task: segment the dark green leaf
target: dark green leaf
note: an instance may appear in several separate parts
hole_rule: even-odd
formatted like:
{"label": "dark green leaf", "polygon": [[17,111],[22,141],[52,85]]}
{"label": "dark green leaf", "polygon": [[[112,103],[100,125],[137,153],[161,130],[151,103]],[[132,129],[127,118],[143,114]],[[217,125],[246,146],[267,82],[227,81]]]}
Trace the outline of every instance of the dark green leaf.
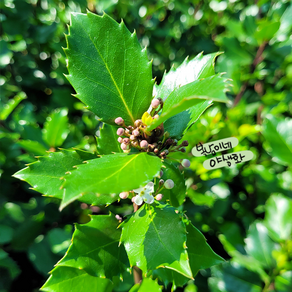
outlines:
{"label": "dark green leaf", "polygon": [[173,180],[175,186],[171,189],[163,189],[161,193],[163,194],[163,200],[165,200],[171,205],[175,207],[178,207],[183,204],[186,194],[186,190],[185,181],[183,175],[175,164],[170,161],[166,160],[165,160],[163,164],[166,168],[163,168],[163,174],[162,179],[166,180],[169,179]]}
{"label": "dark green leaf", "polygon": [[6,225],[0,224],[0,244],[2,244],[9,243],[11,240],[13,236],[13,231],[14,231],[12,227]]}
{"label": "dark green leaf", "polygon": [[105,215],[91,216],[91,220],[89,223],[81,225],[76,224],[76,229],[73,235],[72,243],[69,248],[65,256],[58,264],[58,266],[66,266],[84,270],[89,274],[93,276],[112,279],[112,277],[121,275],[125,269],[125,267],[128,263],[127,256],[123,245],[119,246],[119,241],[121,234],[121,230],[117,229],[119,222],[112,213],[111,215]]}
{"label": "dark green leaf", "polygon": [[50,277],[41,289],[41,291],[56,292],[61,292],[68,291],[73,292],[90,291],[107,292],[111,292],[113,288],[113,284],[109,279],[97,277],[92,276],[88,274],[83,270],[69,267],[61,266],[57,266],[51,273]]}
{"label": "dark green leaf", "polygon": [[279,241],[286,240],[292,237],[292,200],[287,198],[280,194],[275,194],[270,197],[266,203],[266,210],[264,223],[268,230],[270,235],[275,241]]}
{"label": "dark green leaf", "polygon": [[11,243],[11,247],[16,250],[26,250],[32,243],[36,237],[40,234],[44,224],[45,216],[44,212],[40,212],[39,214],[32,216],[29,218],[25,220],[25,224],[21,224],[15,229]]}
{"label": "dark green leaf", "polygon": [[123,152],[120,146],[121,145],[117,140],[119,136],[116,134],[118,127],[116,126],[112,126],[104,123],[102,127],[100,129],[100,134],[98,138],[97,139],[97,150],[99,154],[103,155],[115,153],[121,153]]}
{"label": "dark green leaf", "polygon": [[73,13],[71,19],[70,33],[67,37],[68,47],[65,51],[68,58],[68,68],[69,72],[68,79],[75,89],[77,93],[77,97],[88,106],[88,108],[104,121],[114,125],[114,119],[121,116],[127,124],[133,124],[136,119],[141,118],[142,114],[148,109],[152,98],[152,91],[153,85],[151,68],[152,63],[148,61],[146,50],[142,50],[136,36],[136,33],[130,34],[123,21],[119,24],[107,15],[100,16],[90,13],[85,14]]}
{"label": "dark green leaf", "polygon": [[269,114],[264,121],[264,127],[263,134],[265,138],[269,144],[269,148],[268,151],[276,162],[281,164],[288,165],[292,165],[292,141],[291,137],[292,127],[292,119],[283,119],[277,118]]}
{"label": "dark green leaf", "polygon": [[199,230],[194,227],[190,222],[186,227],[187,231],[187,249],[189,257],[190,265],[193,275],[196,275],[200,269],[205,269],[209,268],[214,265],[220,264],[225,260],[215,253],[207,243],[205,238]]}
{"label": "dark green leaf", "polygon": [[211,292],[261,292],[262,290],[261,286],[261,282],[257,274],[251,272],[239,266],[234,264],[227,263],[220,266],[218,266],[211,268],[212,272],[212,277],[208,279],[209,288]]}
{"label": "dark green leaf", "polygon": [[68,111],[66,108],[58,109],[52,113],[52,114],[47,117],[47,121],[44,125],[43,135],[44,139],[48,144],[50,147],[54,147],[54,148],[62,145],[65,140],[66,139],[69,132],[68,123]]}
{"label": "dark green leaf", "polygon": [[144,204],[141,208],[130,217],[122,226],[122,233],[121,240],[124,244],[130,261],[131,266],[136,265],[146,274],[150,270],[154,270],[160,267],[162,267],[176,271],[189,278],[193,277],[190,269],[187,252],[185,248],[186,236],[186,232],[184,224],[181,219],[179,214],[176,213],[174,208],[166,205],[164,206],[159,204],[155,206]]}
{"label": "dark green leaf", "polygon": [[164,268],[160,268],[158,269],[153,271],[153,275],[154,277],[158,277],[159,280],[163,282],[164,286],[169,286],[167,285],[172,284],[172,291],[175,291],[176,287],[181,287],[185,285],[190,279],[177,272],[176,271]]}
{"label": "dark green leaf", "polygon": [[16,278],[20,273],[21,272],[19,268],[16,263],[12,260],[6,252],[0,248],[0,266],[1,270],[3,268],[7,269],[9,274],[12,279]]}
{"label": "dark green leaf", "polygon": [[63,200],[60,207],[62,209],[70,203],[86,194],[106,199],[110,199],[112,194],[113,197],[121,192],[132,190],[144,185],[158,175],[161,167],[161,161],[157,156],[153,156],[146,153],[132,154],[119,153],[114,155],[107,155],[100,158],[91,160],[87,163],[79,166],[73,171],[65,177]]}

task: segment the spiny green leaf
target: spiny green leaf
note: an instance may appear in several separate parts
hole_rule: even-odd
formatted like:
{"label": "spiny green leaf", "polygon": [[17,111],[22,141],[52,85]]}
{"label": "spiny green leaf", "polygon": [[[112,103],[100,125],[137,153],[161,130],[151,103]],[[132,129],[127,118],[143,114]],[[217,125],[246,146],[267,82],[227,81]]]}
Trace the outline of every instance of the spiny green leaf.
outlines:
{"label": "spiny green leaf", "polygon": [[174,208],[166,205],[157,204],[157,206],[155,206],[144,204],[141,208],[130,217],[126,222],[122,224],[122,233],[121,240],[124,244],[130,261],[131,266],[136,265],[146,274],[150,270],[154,270],[160,267],[174,270],[189,278],[193,278],[190,268],[187,253],[185,248],[186,236],[186,232],[184,224],[181,219],[179,214],[176,213]]}
{"label": "spiny green leaf", "polygon": [[[164,101],[171,93],[175,89],[199,79],[209,77],[215,74],[214,66],[216,57],[222,53],[218,52],[213,54],[203,55],[203,53],[198,54],[195,58],[189,61],[188,57],[176,70],[173,66],[170,71],[164,75],[162,80],[159,86],[155,86],[155,93],[157,97],[161,97]],[[169,132],[170,136],[179,140],[182,136],[185,130],[191,126],[212,103],[212,101],[209,100],[205,101],[201,101],[197,104],[189,109],[173,116],[164,122],[164,129]]]}
{"label": "spiny green leaf", "polygon": [[63,198],[60,209],[62,209],[73,201],[87,194],[93,196],[109,197],[110,196],[105,194],[118,194],[124,191],[129,191],[144,185],[156,176],[158,176],[161,166],[161,161],[157,156],[153,156],[146,153],[132,154],[119,153],[114,155],[106,155],[100,158],[91,160],[86,164],[80,165],[73,171],[65,177],[65,182],[63,185],[64,191]]}
{"label": "spiny green leaf", "polygon": [[52,270],[51,275],[47,281],[41,289],[41,291],[56,292],[62,292],[66,291],[75,292],[87,291],[110,292],[113,290],[113,283],[109,279],[91,276],[83,270],[70,267],[58,266]]}
{"label": "spiny green leaf", "polygon": [[128,259],[123,245],[119,246],[119,241],[121,234],[121,230],[117,229],[119,222],[112,213],[109,215],[105,215],[91,216],[91,220],[89,223],[80,225],[76,224],[76,229],[73,235],[72,243],[69,248],[65,256],[58,264],[58,266],[66,266],[84,270],[90,275],[99,277],[112,279],[112,277],[121,275],[125,269],[125,266],[128,265]]}
{"label": "spiny green leaf", "polygon": [[102,155],[116,153],[121,153],[123,152],[120,146],[121,145],[117,140],[119,136],[116,134],[118,127],[116,126],[112,126],[104,123],[102,127],[100,129],[100,134],[98,138],[97,139],[97,149],[98,153]]}
{"label": "spiny green leaf", "polygon": [[121,117],[125,120],[126,124],[133,124],[136,119],[141,118],[142,114],[147,110],[150,104],[152,97],[153,82],[152,77],[152,63],[148,61],[146,50],[142,50],[135,33],[131,34],[128,30],[123,22],[119,24],[107,15],[99,16],[89,12],[86,14],[72,13],[71,24],[67,38],[68,47],[65,51],[68,58],[68,68],[69,72],[68,79],[75,89],[77,93],[76,97],[86,104],[90,110],[107,123],[114,124],[115,118]]}
{"label": "spiny green leaf", "polygon": [[165,100],[171,93],[175,89],[199,79],[204,78],[211,76],[215,74],[214,65],[216,57],[221,54],[221,52],[211,53],[213,54],[204,55],[201,51],[196,57],[189,61],[187,57],[182,64],[176,69],[173,66],[170,71],[164,75],[160,85],[155,87],[156,91],[155,95]]}
{"label": "spiny green leaf", "polygon": [[175,207],[178,207],[183,204],[186,194],[186,190],[185,181],[183,175],[177,167],[176,165],[167,160],[165,160],[163,164],[166,168],[163,168],[163,174],[162,179],[166,180],[169,179],[173,180],[175,186],[171,189],[163,189],[161,193],[163,194],[163,200],[165,200],[171,205]]}
{"label": "spiny green leaf", "polygon": [[56,147],[61,146],[67,137],[67,136],[69,132],[68,123],[68,111],[65,107],[61,109],[57,109],[47,117],[47,121],[44,125],[43,135],[44,139],[48,144],[51,147]]}
{"label": "spiny green leaf", "polygon": [[190,222],[186,227],[187,231],[187,249],[189,257],[190,265],[193,275],[196,275],[200,269],[206,269],[214,265],[220,264],[220,263],[224,262],[224,259],[217,255],[211,248],[207,243],[205,238],[199,230],[194,227]]}
{"label": "spiny green leaf", "polygon": [[59,152],[50,152],[47,156],[43,156],[39,157],[37,161],[30,164],[25,168],[21,170],[14,174],[14,177],[25,181],[31,185],[33,189],[47,196],[55,197],[61,199],[63,195],[63,190],[59,190],[63,182],[60,178],[64,177],[66,172],[72,170],[74,166],[80,164],[85,160],[96,158],[96,155],[91,153],[77,150],[63,150]]}
{"label": "spiny green leaf", "polygon": [[222,77],[220,73],[207,78],[198,80],[175,89],[167,98],[164,104],[162,113],[159,118],[154,121],[148,128],[149,131],[155,128],[166,120],[173,116],[190,108],[199,104],[202,100],[206,100],[222,102],[230,102],[226,97],[225,92],[227,90],[228,80]]}

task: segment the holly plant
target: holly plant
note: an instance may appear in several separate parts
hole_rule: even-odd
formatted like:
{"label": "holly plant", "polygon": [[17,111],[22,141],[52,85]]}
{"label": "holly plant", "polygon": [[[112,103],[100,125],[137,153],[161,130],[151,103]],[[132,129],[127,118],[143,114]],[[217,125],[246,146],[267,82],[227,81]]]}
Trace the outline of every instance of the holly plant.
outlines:
{"label": "holly plant", "polygon": [[41,291],[100,291],[126,291],[120,286],[130,282],[122,279],[135,278],[129,291],[162,291],[161,285],[172,285],[172,290],[183,285],[195,277],[198,271],[220,263],[224,260],[212,251],[202,234],[194,227],[181,207],[185,199],[186,191],[184,176],[184,169],[190,165],[184,154],[188,142],[183,139],[184,134],[208,107],[214,102],[230,102],[225,94],[230,80],[223,77],[221,73],[215,74],[214,66],[215,58],[221,53],[205,54],[201,53],[191,60],[186,59],[181,65],[167,72],[158,86],[152,78],[152,61],[148,61],[146,48],[142,50],[135,32],[131,34],[123,22],[119,24],[107,15],[72,13],[66,51],[69,74],[66,76],[76,91],[76,95],[100,120],[102,124],[97,142],[97,152],[93,153],[75,149],[61,149],[51,152],[17,172],[14,176],[29,183],[33,189],[47,196],[60,199],[60,211],[75,200],[94,205],[108,205],[121,200],[128,200],[129,204],[133,204],[133,213],[123,218],[119,214],[99,215],[92,215],[89,224],[76,224],[71,244],[65,255],[56,265]]}

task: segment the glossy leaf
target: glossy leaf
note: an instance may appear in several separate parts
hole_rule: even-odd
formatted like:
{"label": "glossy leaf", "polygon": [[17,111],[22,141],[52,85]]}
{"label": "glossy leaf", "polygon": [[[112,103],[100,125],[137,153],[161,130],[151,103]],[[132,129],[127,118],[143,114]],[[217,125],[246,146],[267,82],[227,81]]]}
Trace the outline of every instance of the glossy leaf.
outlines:
{"label": "glossy leaf", "polygon": [[148,109],[152,98],[152,90],[153,86],[152,75],[152,63],[148,61],[146,50],[142,50],[136,36],[136,33],[131,34],[128,30],[123,22],[119,24],[107,15],[99,16],[89,12],[86,14],[72,13],[71,20],[71,24],[67,38],[68,47],[65,51],[68,59],[68,68],[69,72],[68,79],[75,89],[77,93],[76,97],[86,104],[90,110],[107,123],[114,124],[115,118],[122,117],[128,125],[133,124],[136,119],[141,118],[142,114]]}
{"label": "glossy leaf", "polygon": [[144,185],[158,175],[161,167],[161,161],[157,156],[153,156],[146,153],[132,154],[119,153],[114,155],[107,155],[97,159],[89,160],[88,163],[80,165],[73,171],[66,175],[65,182],[62,186],[64,189],[63,199],[60,208],[62,209],[73,201],[87,194],[91,196],[102,197],[111,197],[105,194],[119,194],[120,192],[132,190]]}
{"label": "glossy leaf", "polygon": [[211,292],[262,292],[261,282],[257,274],[251,272],[239,266],[234,264],[227,263],[223,265],[211,268],[212,273],[212,277],[208,279],[209,288]]}
{"label": "glossy leaf", "polygon": [[274,260],[272,256],[272,251],[276,249],[276,245],[270,238],[268,235],[268,231],[266,227],[262,223],[258,222],[254,222],[250,227],[248,231],[247,237],[245,240],[246,246],[246,250],[247,254],[251,256],[255,259],[262,264],[263,267],[272,267],[274,264]]}
{"label": "glossy leaf", "polygon": [[168,160],[165,160],[163,164],[166,168],[162,168],[163,172],[163,174],[162,178],[165,182],[168,178],[169,179],[173,180],[175,186],[171,189],[164,189],[160,192],[163,194],[163,202],[164,200],[167,202],[171,205],[175,207],[178,207],[183,204],[186,194],[186,189],[184,177],[183,175],[175,164]]}
{"label": "glossy leaf", "polygon": [[128,262],[126,253],[123,245],[119,245],[119,241],[121,234],[121,230],[117,229],[119,222],[112,213],[111,215],[105,215],[91,216],[91,220],[88,224],[76,225],[76,229],[73,235],[72,242],[65,256],[58,264],[58,266],[66,266],[84,270],[90,275],[99,277],[112,279],[112,277],[121,275],[125,269]]}
{"label": "glossy leaf", "polygon": [[97,139],[97,150],[99,154],[103,155],[115,153],[121,153],[123,152],[120,145],[121,145],[117,140],[119,136],[116,134],[118,127],[116,126],[112,126],[104,123],[102,127],[100,129],[100,134],[98,138]]}
{"label": "glossy leaf", "polygon": [[171,117],[190,108],[194,106],[199,105],[202,100],[206,100],[222,102],[230,102],[226,97],[225,92],[227,88],[228,83],[225,83],[229,80],[222,78],[220,74],[202,79],[198,80],[175,89],[168,97],[164,103],[163,109],[162,113],[159,118],[154,121],[148,128],[148,130],[152,130],[165,121]]}
{"label": "glossy leaf", "polygon": [[[155,91],[156,96],[160,97],[164,100],[170,95],[173,90],[187,84],[197,80],[203,78],[209,77],[215,74],[214,66],[216,57],[222,53],[219,52],[211,54],[205,55],[201,53],[191,60],[189,61],[187,57],[184,62],[176,69],[173,66],[170,71],[164,75],[162,80],[159,86],[156,86]],[[193,107],[174,116],[165,121],[164,126],[165,130],[169,132],[171,137],[178,139],[182,137],[183,133],[187,127],[190,127],[199,117],[213,102],[208,100],[206,101],[201,101]]]}
{"label": "glossy leaf", "polygon": [[276,162],[285,165],[292,165],[292,141],[291,137],[292,127],[292,119],[283,119],[277,118],[269,114],[264,121],[264,127],[263,134],[270,147],[269,147],[268,151],[273,158]]}
{"label": "glossy leaf", "polygon": [[63,195],[63,191],[59,189],[63,183],[60,177],[64,177],[65,173],[73,169],[73,166],[80,164],[85,160],[96,158],[96,156],[92,153],[75,150],[63,150],[59,152],[50,152],[47,156],[43,156],[39,157],[37,161],[30,164],[25,168],[21,170],[14,174],[14,177],[25,181],[31,185],[33,189],[47,196],[55,197],[61,199]]}
{"label": "glossy leaf", "polygon": [[286,240],[292,237],[292,200],[280,194],[275,194],[270,197],[266,203],[266,210],[264,223],[268,230],[270,235],[275,241],[279,241]]}
{"label": "glossy leaf", "polygon": [[43,136],[45,141],[47,142],[50,147],[54,147],[54,148],[62,145],[66,138],[69,133],[68,122],[68,110],[65,108],[61,108],[63,109],[58,109],[54,111],[51,115],[48,116],[45,125],[44,123]]}
{"label": "glossy leaf", "polygon": [[224,262],[224,259],[215,253],[207,243],[205,238],[201,232],[190,223],[186,225],[187,235],[187,249],[189,257],[190,265],[193,274],[195,276],[200,269],[206,269]]}
{"label": "glossy leaf", "polygon": [[156,86],[156,91],[155,93],[156,97],[160,97],[164,100],[170,95],[173,90],[182,86],[202,78],[206,78],[215,74],[214,65],[216,57],[222,53],[219,52],[211,54],[205,55],[201,51],[196,57],[189,61],[187,57],[182,64],[176,69],[173,66],[168,73],[164,74],[163,78],[159,86]]}
{"label": "glossy leaf", "polygon": [[121,242],[124,243],[130,262],[131,266],[136,265],[146,274],[150,270],[154,270],[160,267],[162,267],[176,271],[189,278],[193,277],[190,269],[187,252],[185,248],[186,234],[184,223],[182,221],[179,214],[176,213],[174,208],[166,205],[164,206],[159,204],[155,206],[144,204],[141,208],[130,217],[126,222],[122,224],[122,231]]}
{"label": "glossy leaf", "polygon": [[83,269],[79,269],[68,267],[62,266],[58,266],[52,270],[50,278],[46,282],[41,289],[41,291],[56,292],[61,292],[68,291],[73,292],[88,291],[111,292],[113,288],[113,284],[110,280],[105,278],[95,277],[87,273]]}

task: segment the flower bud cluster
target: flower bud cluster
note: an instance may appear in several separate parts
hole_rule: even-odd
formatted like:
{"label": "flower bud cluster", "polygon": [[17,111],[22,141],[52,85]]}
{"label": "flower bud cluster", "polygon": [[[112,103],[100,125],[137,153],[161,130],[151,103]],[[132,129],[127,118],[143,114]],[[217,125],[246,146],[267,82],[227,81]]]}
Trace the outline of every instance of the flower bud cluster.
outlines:
{"label": "flower bud cluster", "polygon": [[151,103],[150,113],[146,111],[143,115],[141,119],[137,119],[134,123],[134,125],[126,125],[122,117],[117,117],[114,122],[120,127],[117,129],[118,141],[121,145],[121,149],[125,152],[129,152],[132,147],[136,148],[143,152],[151,152],[163,159],[171,152],[177,151],[186,152],[185,148],[188,144],[188,141],[183,141],[179,146],[177,140],[169,138],[169,133],[164,131],[163,123],[158,126],[152,131],[148,131],[147,128],[154,120],[159,118],[158,112],[163,108],[163,100],[160,98],[154,98]]}

